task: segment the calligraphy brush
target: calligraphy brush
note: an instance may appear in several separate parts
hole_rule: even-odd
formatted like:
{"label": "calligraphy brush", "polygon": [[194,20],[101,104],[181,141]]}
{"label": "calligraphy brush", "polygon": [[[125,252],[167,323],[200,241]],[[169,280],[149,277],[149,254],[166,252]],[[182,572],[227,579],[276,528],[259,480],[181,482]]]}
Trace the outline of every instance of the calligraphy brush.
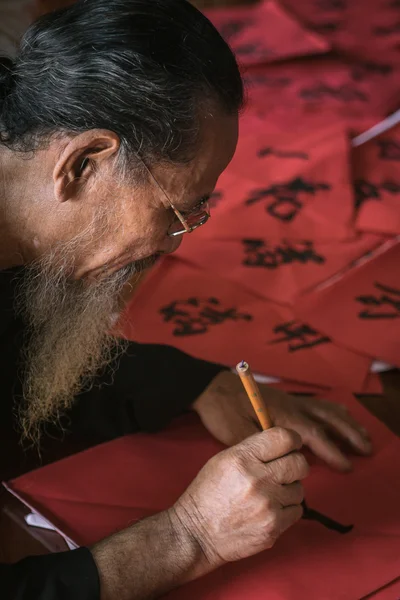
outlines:
{"label": "calligraphy brush", "polygon": [[[241,380],[245,390],[256,414],[262,430],[266,430],[273,427],[273,422],[268,411],[253,375],[248,364],[243,360],[236,366],[236,370]],[[346,526],[339,523],[313,509],[309,508],[304,499],[302,503],[303,511],[303,519],[318,521],[327,528],[332,529],[342,534],[347,533],[352,530],[353,525]]]}

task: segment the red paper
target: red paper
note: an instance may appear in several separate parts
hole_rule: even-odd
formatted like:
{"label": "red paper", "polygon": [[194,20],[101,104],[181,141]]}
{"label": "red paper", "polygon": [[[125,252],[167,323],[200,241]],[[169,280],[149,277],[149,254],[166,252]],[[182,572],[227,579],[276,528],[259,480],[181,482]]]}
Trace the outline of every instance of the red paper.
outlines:
{"label": "red paper", "polygon": [[373,235],[364,235],[349,241],[327,243],[310,240],[296,241],[283,240],[270,242],[268,238],[260,239],[254,236],[237,241],[209,241],[205,244],[199,236],[187,236],[177,253],[177,256],[197,266],[236,282],[262,297],[292,306],[298,294],[307,290],[340,271],[381,243],[381,237]]}
{"label": "red paper", "polygon": [[353,150],[353,173],[358,213],[356,224],[357,229],[364,231],[382,232],[388,234],[400,234],[400,178],[399,174],[400,156],[400,124],[380,136]]}
{"label": "red paper", "polygon": [[[296,132],[281,130],[279,126],[261,120],[255,121],[248,117],[240,120],[240,136],[234,157],[227,169],[227,173],[265,185],[266,181],[279,182],[285,177],[291,179],[306,173],[313,173],[318,169],[323,179],[330,184],[336,173],[337,181],[346,186],[349,182],[349,175],[348,164],[350,146],[347,127],[345,122],[328,123],[312,118],[306,120],[301,124]],[[225,175],[221,175],[222,182]]]}
{"label": "red paper", "polygon": [[400,242],[347,273],[343,278],[331,285],[303,296],[297,305],[295,311],[299,318],[308,320],[312,325],[325,333],[335,341],[347,347],[400,367],[400,287],[399,282]]}
{"label": "red paper", "polygon": [[[309,384],[303,384],[298,382],[285,380],[281,380],[281,381],[269,384],[269,387],[283,390],[290,394],[315,395],[322,397],[328,397],[332,391],[328,388],[324,388],[319,386],[313,386]],[[380,376],[375,373],[369,373],[360,392],[360,395],[384,395],[384,388]]]}
{"label": "red paper", "polygon": [[210,10],[207,15],[231,46],[241,64],[246,65],[277,61],[289,58],[313,54],[326,53],[330,48],[329,42],[314,33],[307,31],[294,17],[289,14],[274,0],[266,0],[252,7]]}
{"label": "red paper", "polygon": [[360,599],[363,600],[398,600],[400,597],[400,576],[393,583],[388,585],[367,597]]}
{"label": "red paper", "polygon": [[269,388],[270,387],[283,390],[290,394],[312,395],[316,395],[320,397],[324,397],[329,391],[330,389],[319,386],[313,386],[309,384],[303,384],[298,382],[285,380],[281,380],[280,382],[270,384]]}
{"label": "red paper", "polygon": [[338,51],[343,51],[348,55],[358,57],[366,70],[366,75],[376,72],[381,73],[383,80],[396,74],[389,67],[399,64],[399,57],[398,46],[400,39],[400,34],[398,25],[400,18],[400,6],[397,0],[384,0],[380,2],[373,0],[354,1],[350,0],[301,0],[282,0],[283,5],[303,23],[331,43]]}
{"label": "red paper", "polygon": [[[195,600],[284,600],[356,600],[393,581],[400,572],[400,479],[392,475],[399,464],[400,442],[390,431],[369,414],[347,392],[339,391],[335,396],[337,400],[348,405],[352,412],[372,433],[375,450],[373,458],[354,457],[354,472],[347,475],[339,474],[315,463],[305,484],[307,501],[310,506],[345,524],[354,524],[353,532],[343,535],[327,529],[318,523],[303,520],[281,537],[273,548],[257,556],[227,566],[185,587],[172,592],[166,597],[176,600],[191,598]],[[193,479],[203,464],[222,448],[205,430],[194,415],[175,422],[169,430],[155,435],[137,435],[124,437],[45,467],[11,482],[10,488],[78,544],[89,545],[116,531],[127,527],[139,519],[171,506]]]}
{"label": "red paper", "polygon": [[244,75],[249,94],[249,109],[262,115],[267,122],[279,123],[282,132],[296,130],[303,119],[309,116],[325,117],[325,122],[329,123],[340,117],[350,124],[362,118],[381,119],[398,108],[398,78],[396,72],[389,80],[378,73],[372,71],[365,76],[356,75],[360,68],[358,62],[354,63],[343,58],[321,57],[259,67],[250,67]]}
{"label": "red paper", "polygon": [[243,135],[240,140],[236,156],[217,184],[215,193],[221,208],[195,236],[217,239],[240,239],[254,237],[278,240],[283,238],[320,240],[329,241],[351,237],[354,211],[353,192],[350,184],[349,161],[349,142],[345,128],[335,125],[316,131],[311,131],[305,136],[270,136],[261,132],[258,136]]}
{"label": "red paper", "polygon": [[[395,0],[385,0],[381,2],[371,0],[367,3],[349,2],[346,17],[342,27],[336,32],[335,39],[330,38],[334,45],[355,56],[362,57],[371,72],[371,68],[381,72],[382,85],[392,85],[392,81],[398,77],[400,32],[400,10]],[[392,70],[388,71],[391,66]]]}
{"label": "red paper", "polygon": [[292,309],[256,297],[239,286],[221,278],[186,265],[177,259],[169,258],[164,260],[143,284],[128,307],[125,331],[126,336],[137,341],[171,344],[197,357],[234,366],[245,356],[256,372],[326,387],[345,386],[354,391],[361,391],[369,370],[370,360],[333,344],[325,337],[295,319]]}

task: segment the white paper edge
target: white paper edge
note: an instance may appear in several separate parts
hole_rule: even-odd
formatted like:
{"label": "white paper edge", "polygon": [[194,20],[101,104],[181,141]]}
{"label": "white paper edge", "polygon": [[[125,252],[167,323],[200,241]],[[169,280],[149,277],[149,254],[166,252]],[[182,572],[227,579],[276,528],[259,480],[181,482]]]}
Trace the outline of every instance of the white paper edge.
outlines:
{"label": "white paper edge", "polygon": [[8,492],[16,498],[23,504],[28,508],[29,508],[32,513],[38,516],[50,526],[51,526],[52,530],[59,534],[63,538],[67,545],[71,549],[76,549],[80,546],[73,540],[59,529],[53,525],[38,511],[16,492],[11,488],[9,486],[6,482],[2,482],[2,484]]}
{"label": "white paper edge", "polygon": [[[31,512],[24,517],[27,524],[32,527],[44,529],[51,531],[57,532],[54,526],[46,519],[45,519],[40,515],[36,513]],[[71,550],[77,549],[79,547],[64,535],[62,536],[68,547]]]}
{"label": "white paper edge", "polygon": [[396,125],[400,122],[400,110],[398,110],[393,113],[366,131],[357,136],[352,139],[352,146],[357,147],[365,143],[387,131]]}
{"label": "white paper edge", "polygon": [[[370,373],[380,373],[388,371],[397,367],[395,367],[382,361],[376,360],[372,362],[370,369]],[[268,384],[278,383],[282,382],[282,379],[276,377],[258,373],[254,373],[254,378],[258,383],[265,384],[270,385]],[[237,375],[236,369],[233,368],[231,371]],[[307,385],[307,382],[301,382],[302,385]]]}

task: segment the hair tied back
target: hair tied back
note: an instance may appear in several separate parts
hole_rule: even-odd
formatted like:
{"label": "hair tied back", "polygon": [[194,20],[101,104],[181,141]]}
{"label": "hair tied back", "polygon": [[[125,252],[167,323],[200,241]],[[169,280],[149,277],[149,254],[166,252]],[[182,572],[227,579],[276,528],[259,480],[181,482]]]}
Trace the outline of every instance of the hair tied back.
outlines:
{"label": "hair tied back", "polygon": [[9,93],[14,83],[14,64],[11,58],[5,57],[0,56],[0,109],[2,103],[5,99]]}

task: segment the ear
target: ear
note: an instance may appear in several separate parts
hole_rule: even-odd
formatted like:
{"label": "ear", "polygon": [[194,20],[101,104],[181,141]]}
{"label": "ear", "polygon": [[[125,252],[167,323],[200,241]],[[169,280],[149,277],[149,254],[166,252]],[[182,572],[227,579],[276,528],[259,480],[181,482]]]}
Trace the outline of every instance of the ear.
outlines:
{"label": "ear", "polygon": [[61,202],[78,198],[82,190],[103,164],[116,154],[120,146],[120,139],[114,132],[106,130],[97,129],[93,129],[76,136],[67,144],[55,166],[53,173],[54,189],[57,200]]}

